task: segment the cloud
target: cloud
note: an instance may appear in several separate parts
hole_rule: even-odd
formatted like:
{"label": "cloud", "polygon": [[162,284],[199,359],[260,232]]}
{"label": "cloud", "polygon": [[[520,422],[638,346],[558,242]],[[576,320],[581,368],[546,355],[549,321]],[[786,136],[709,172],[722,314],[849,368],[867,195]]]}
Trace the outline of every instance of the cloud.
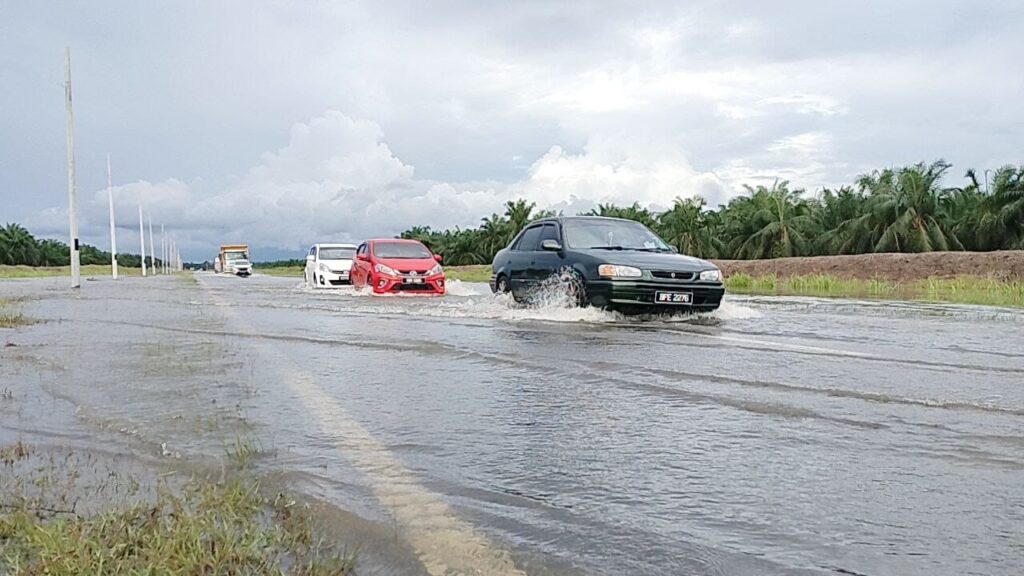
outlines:
{"label": "cloud", "polygon": [[[670,205],[675,197],[700,194],[715,202],[727,196],[726,184],[712,173],[693,170],[681,149],[671,142],[648,139],[594,139],[577,155],[555,146],[531,164],[526,178],[517,182],[441,182],[416,178],[415,169],[398,158],[386,142],[380,126],[371,121],[353,119],[335,110],[292,127],[284,147],[262,154],[258,163],[217,189],[200,180],[189,183],[173,178],[160,182],[140,181],[116,186],[113,190],[122,239],[137,236],[137,211],[140,203],[156,226],[164,225],[187,251],[235,240],[298,251],[313,242],[325,240],[357,241],[374,236],[391,236],[418,224],[437,228],[477,226],[481,217],[502,211],[506,200],[518,197],[571,214],[588,210],[600,203],[630,204],[635,202],[661,209]],[[97,190],[85,198],[80,207],[82,237],[104,246],[107,221],[107,190]],[[33,230],[60,236],[66,226],[66,210],[50,209],[27,222]],[[128,240],[122,240],[129,251],[136,246]]]}

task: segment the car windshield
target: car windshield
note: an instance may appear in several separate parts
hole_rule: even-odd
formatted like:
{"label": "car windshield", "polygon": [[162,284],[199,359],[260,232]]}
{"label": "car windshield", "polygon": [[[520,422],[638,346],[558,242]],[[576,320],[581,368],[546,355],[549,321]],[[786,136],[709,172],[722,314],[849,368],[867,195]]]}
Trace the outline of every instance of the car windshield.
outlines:
{"label": "car windshield", "polygon": [[619,220],[587,219],[567,220],[564,225],[564,231],[567,244],[571,248],[580,249],[603,248],[621,250],[665,251],[671,251],[670,246],[644,225],[637,222]]}
{"label": "car windshield", "polygon": [[355,252],[355,248],[343,248],[339,247],[329,248],[325,247],[320,249],[319,256],[321,260],[350,260],[354,258]]}
{"label": "car windshield", "polygon": [[226,251],[225,254],[225,259],[229,261],[242,260],[247,260],[247,253],[240,251]]}
{"label": "car windshield", "polygon": [[374,255],[380,258],[397,259],[421,259],[432,258],[431,252],[422,244],[410,242],[385,242],[374,244]]}

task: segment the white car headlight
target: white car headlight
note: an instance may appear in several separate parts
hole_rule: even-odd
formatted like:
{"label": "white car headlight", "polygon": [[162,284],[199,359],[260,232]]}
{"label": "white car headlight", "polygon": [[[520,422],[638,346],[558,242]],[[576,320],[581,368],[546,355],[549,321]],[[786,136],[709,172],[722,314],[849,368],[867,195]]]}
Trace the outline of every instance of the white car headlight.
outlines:
{"label": "white car headlight", "polygon": [[329,268],[326,264],[322,263],[320,263],[318,267],[321,272],[330,272]]}
{"label": "white car headlight", "polygon": [[700,280],[705,281],[721,281],[722,276],[720,270],[716,269],[711,270],[705,270],[700,273]]}
{"label": "white car headlight", "polygon": [[387,275],[397,277],[401,275],[395,270],[385,265],[381,264],[375,264],[375,271],[379,273]]}
{"label": "white car headlight", "polygon": [[439,275],[443,273],[443,267],[439,264],[437,264],[427,272],[425,276],[432,276]]}
{"label": "white car headlight", "polygon": [[608,264],[603,264],[598,267],[599,275],[603,277],[634,278],[638,278],[642,276],[642,271],[638,268],[627,266]]}

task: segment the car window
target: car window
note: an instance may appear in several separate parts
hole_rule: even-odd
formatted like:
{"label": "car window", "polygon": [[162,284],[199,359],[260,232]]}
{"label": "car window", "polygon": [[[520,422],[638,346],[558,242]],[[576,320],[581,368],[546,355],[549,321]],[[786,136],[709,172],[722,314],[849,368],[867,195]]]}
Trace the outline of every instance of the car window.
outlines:
{"label": "car window", "polygon": [[545,240],[554,240],[557,242],[561,243],[559,236],[557,227],[553,224],[547,224],[543,226],[541,234],[539,239],[538,246]]}
{"label": "car window", "polygon": [[516,250],[523,251],[534,251],[538,250],[539,244],[539,240],[543,226],[534,226],[527,229],[523,234],[516,246]]}

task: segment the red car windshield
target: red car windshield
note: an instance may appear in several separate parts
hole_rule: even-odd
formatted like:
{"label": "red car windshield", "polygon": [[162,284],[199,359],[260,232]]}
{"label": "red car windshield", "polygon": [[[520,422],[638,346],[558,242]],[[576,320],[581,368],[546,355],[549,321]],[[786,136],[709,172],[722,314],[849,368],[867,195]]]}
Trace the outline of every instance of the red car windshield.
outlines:
{"label": "red car windshield", "polygon": [[374,243],[373,252],[376,257],[386,259],[427,259],[432,258],[432,254],[426,247],[419,243],[399,242]]}

